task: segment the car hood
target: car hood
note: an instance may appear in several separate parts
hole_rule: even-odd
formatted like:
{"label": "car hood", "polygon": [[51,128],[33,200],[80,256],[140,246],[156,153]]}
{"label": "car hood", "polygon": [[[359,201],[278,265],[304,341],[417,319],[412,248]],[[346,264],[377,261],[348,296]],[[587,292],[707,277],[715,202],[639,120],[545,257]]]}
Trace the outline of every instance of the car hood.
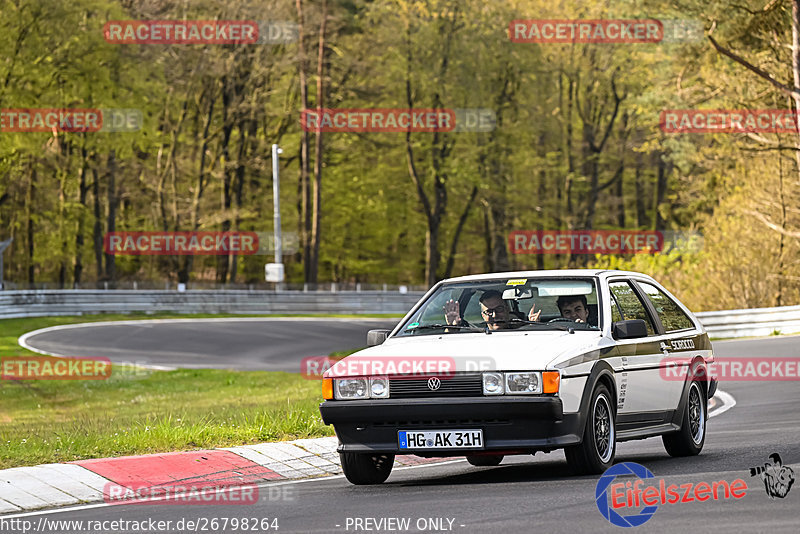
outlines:
{"label": "car hood", "polygon": [[527,332],[496,332],[490,335],[483,333],[468,333],[389,338],[383,344],[354,353],[331,367],[326,376],[343,376],[418,373],[422,374],[449,371],[475,371],[541,369],[551,368],[554,361],[579,355],[597,348],[602,338],[598,331],[577,331],[573,334],[563,331]]}

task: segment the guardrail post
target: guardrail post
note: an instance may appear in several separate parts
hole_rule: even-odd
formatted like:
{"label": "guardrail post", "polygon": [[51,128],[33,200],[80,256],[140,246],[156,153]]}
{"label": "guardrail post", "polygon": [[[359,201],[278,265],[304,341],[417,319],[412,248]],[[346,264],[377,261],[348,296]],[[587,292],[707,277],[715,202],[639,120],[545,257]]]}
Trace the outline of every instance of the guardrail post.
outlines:
{"label": "guardrail post", "polygon": [[336,283],[331,282],[331,292],[334,293],[336,292]]}

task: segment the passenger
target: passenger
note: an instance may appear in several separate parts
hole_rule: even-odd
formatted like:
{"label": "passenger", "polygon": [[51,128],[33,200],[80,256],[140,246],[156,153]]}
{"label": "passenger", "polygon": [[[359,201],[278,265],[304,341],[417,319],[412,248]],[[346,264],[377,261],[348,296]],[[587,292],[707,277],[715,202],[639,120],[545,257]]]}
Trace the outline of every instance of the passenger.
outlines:
{"label": "passenger", "polygon": [[[561,296],[557,299],[556,304],[559,309],[561,316],[577,323],[588,323],[589,311],[586,295],[571,295],[569,296]],[[541,310],[534,314],[535,304],[534,303],[529,314],[529,320],[534,321],[539,321]]]}
{"label": "passenger", "polygon": [[558,298],[556,303],[563,318],[569,319],[577,323],[588,323],[589,312],[586,295],[573,295],[571,296],[562,296]]}

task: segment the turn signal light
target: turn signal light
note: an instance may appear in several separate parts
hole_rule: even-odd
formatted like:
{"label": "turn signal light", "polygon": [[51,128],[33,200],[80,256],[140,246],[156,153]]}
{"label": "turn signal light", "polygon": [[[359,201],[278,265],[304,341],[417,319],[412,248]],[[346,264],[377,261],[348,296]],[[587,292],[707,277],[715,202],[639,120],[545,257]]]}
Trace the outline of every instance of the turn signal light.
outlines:
{"label": "turn signal light", "polygon": [[543,393],[558,393],[560,385],[560,373],[557,371],[546,371],[542,373],[543,385]]}
{"label": "turn signal light", "polygon": [[333,389],[333,379],[329,378],[323,378],[322,383],[322,391],[323,399],[330,400],[334,398]]}

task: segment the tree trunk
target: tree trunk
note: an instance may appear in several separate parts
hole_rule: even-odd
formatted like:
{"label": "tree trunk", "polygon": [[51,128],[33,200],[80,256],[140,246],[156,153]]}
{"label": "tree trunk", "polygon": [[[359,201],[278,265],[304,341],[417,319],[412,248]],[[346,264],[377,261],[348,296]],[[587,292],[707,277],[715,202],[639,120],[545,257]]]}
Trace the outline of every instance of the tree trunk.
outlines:
{"label": "tree trunk", "polygon": [[478,187],[474,186],[466,203],[455,230],[451,245],[449,254],[444,273],[444,278],[450,278],[452,274],[458,242],[472,206],[478,194]]}
{"label": "tree trunk", "polygon": [[643,162],[639,153],[637,157],[635,172],[636,219],[636,224],[638,229],[646,228],[648,224],[646,211],[644,186],[642,174],[642,170]]}
{"label": "tree trunk", "polygon": [[[234,125],[230,116],[230,108],[233,99],[231,81],[226,76],[222,82],[222,119],[223,125],[222,130],[221,149],[223,182],[221,192],[221,200],[223,216],[221,227],[221,232],[229,232],[231,227],[230,214],[232,203],[232,180],[229,153],[229,145]],[[224,285],[228,278],[229,258],[226,254],[217,256],[217,282]]]}
{"label": "tree trunk", "polygon": [[[106,231],[110,233],[115,231],[116,227],[116,218],[119,199],[116,188],[116,158],[115,151],[113,148],[109,153],[107,161],[107,174],[108,178],[107,195],[107,218]],[[112,283],[116,282],[116,272],[115,255],[106,253],[105,256],[105,271],[106,279]]]}
{"label": "tree trunk", "polygon": [[[300,166],[301,230],[300,237],[303,249],[304,279],[305,283],[311,283],[311,264],[312,260],[311,235],[311,201],[309,179],[310,158],[309,153],[309,135],[306,128],[301,128],[300,137]],[[296,8],[298,16],[298,50],[299,66],[298,70],[302,110],[309,110],[307,73],[308,63],[305,45],[305,24],[302,0],[296,0]]]}
{"label": "tree trunk", "polygon": [[[320,236],[321,200],[321,186],[323,155],[323,134],[320,128],[315,133],[315,157],[313,191],[313,208],[311,234],[311,258],[309,272],[310,282],[316,284],[318,280]],[[316,106],[319,111],[324,107],[324,97],[325,87],[324,83],[325,49],[325,38],[328,14],[327,0],[323,0],[322,7],[322,20],[320,25],[318,49]]]}
{"label": "tree trunk", "polygon": [[661,215],[659,207],[663,201],[666,192],[667,178],[667,166],[663,159],[662,154],[657,153],[657,179],[653,202],[652,230],[660,231],[664,229],[664,221]]}
{"label": "tree trunk", "polygon": [[[792,44],[791,48],[793,79],[793,85],[795,90],[791,95],[794,101],[795,109],[796,113],[800,114],[800,94],[797,93],[800,88],[800,0],[792,0]],[[800,121],[797,121],[796,127],[798,130],[795,140],[797,149],[795,153],[798,173],[800,174]]]}
{"label": "tree trunk", "polygon": [[94,165],[92,169],[93,179],[92,187],[93,195],[93,212],[94,216],[93,233],[93,243],[97,276],[98,282],[104,278],[103,259],[103,240],[100,195],[99,184],[99,174],[97,169]]}
{"label": "tree trunk", "polygon": [[[200,201],[203,195],[206,184],[205,177],[206,172],[205,168],[206,156],[208,150],[210,125],[212,121],[216,97],[213,93],[213,89],[209,88],[209,98],[208,111],[204,125],[197,179],[193,196],[190,215],[191,221],[191,230],[196,231],[199,227],[199,221]],[[178,283],[188,283],[193,263],[193,256],[186,254],[183,264],[179,270],[178,275]]]}
{"label": "tree trunk", "polygon": [[73,284],[76,289],[81,282],[83,269],[82,257],[84,242],[84,232],[86,203],[88,188],[86,177],[88,169],[87,151],[85,145],[81,149],[81,168],[79,174],[79,180],[78,199],[79,207],[76,236],[75,239],[75,257],[73,275]]}
{"label": "tree trunk", "polygon": [[30,178],[28,186],[27,197],[26,201],[27,205],[27,230],[28,282],[29,286],[32,290],[35,282],[34,243],[34,237],[35,233],[34,224],[34,203],[36,195],[36,183],[37,173],[31,162],[30,165]]}

